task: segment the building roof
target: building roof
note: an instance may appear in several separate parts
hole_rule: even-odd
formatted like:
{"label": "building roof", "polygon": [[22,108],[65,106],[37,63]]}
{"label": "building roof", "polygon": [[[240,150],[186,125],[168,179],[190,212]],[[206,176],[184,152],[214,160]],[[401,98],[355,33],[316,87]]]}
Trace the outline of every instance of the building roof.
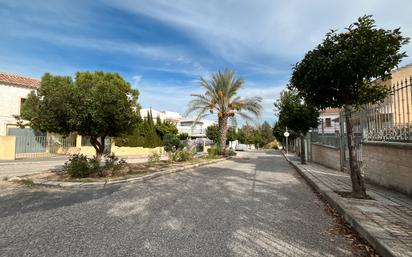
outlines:
{"label": "building roof", "polygon": [[26,87],[36,89],[40,87],[40,80],[21,76],[4,72],[0,72],[0,84],[4,84],[18,86]]}
{"label": "building roof", "polygon": [[321,114],[325,114],[338,113],[340,112],[340,109],[338,108],[327,108],[325,109],[320,111]]}

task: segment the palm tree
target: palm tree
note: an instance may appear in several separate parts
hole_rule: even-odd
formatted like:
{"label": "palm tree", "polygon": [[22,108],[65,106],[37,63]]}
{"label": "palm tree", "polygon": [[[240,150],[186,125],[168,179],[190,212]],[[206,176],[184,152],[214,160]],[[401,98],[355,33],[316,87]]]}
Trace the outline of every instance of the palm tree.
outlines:
{"label": "palm tree", "polygon": [[222,155],[225,151],[226,145],[226,138],[228,126],[228,120],[235,124],[236,124],[236,117],[238,116],[246,120],[253,120],[251,114],[256,117],[259,117],[262,108],[261,104],[262,98],[260,97],[242,98],[237,95],[239,89],[243,88],[244,80],[240,78],[236,78],[235,72],[230,70],[225,70],[223,73],[219,71],[213,74],[211,80],[208,81],[204,78],[200,78],[200,86],[207,90],[204,94],[191,94],[195,98],[190,101],[186,115],[194,112],[197,114],[196,121],[210,114],[217,113],[218,117],[218,123],[220,135],[220,152]]}

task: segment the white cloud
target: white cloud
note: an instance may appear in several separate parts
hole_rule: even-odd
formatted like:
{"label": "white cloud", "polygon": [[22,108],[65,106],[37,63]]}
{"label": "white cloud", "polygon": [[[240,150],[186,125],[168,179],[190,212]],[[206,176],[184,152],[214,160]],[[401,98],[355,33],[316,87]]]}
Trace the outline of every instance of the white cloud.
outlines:
{"label": "white cloud", "polygon": [[[287,1],[279,0],[236,1],[232,0],[224,1],[219,0],[201,1],[184,0],[176,1],[155,0],[147,1],[125,0],[121,1],[105,1],[110,5],[129,11],[145,15],[163,22],[168,25],[180,30],[196,39],[210,51],[217,53],[231,63],[248,62],[257,56],[272,58],[286,59],[294,63],[307,51],[320,42],[326,32],[333,28],[342,29],[364,14],[374,14],[378,25],[388,29],[392,29],[401,26],[405,35],[412,36],[412,17],[410,13],[412,6],[412,1],[404,0],[396,0],[391,2],[391,6],[396,7],[396,11],[390,13],[387,8],[388,2],[384,0],[343,0],[333,1],[325,0],[309,1],[291,0]],[[407,51],[411,51],[412,47],[407,47]]]}

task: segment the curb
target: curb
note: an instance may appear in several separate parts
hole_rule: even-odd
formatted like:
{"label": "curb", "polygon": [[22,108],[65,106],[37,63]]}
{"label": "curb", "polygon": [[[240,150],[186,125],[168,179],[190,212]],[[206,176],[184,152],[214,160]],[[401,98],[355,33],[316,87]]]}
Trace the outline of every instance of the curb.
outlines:
{"label": "curb", "polygon": [[353,213],[348,212],[345,208],[345,204],[339,195],[329,188],[322,183],[318,184],[311,178],[298,166],[287,157],[283,151],[280,151],[284,157],[297,171],[315,191],[319,193],[326,202],[336,209],[341,216],[351,225],[353,229],[357,231],[359,235],[369,243],[376,251],[378,253],[383,256],[393,257],[397,257],[399,256],[392,251],[390,247],[380,240],[369,231],[368,226],[370,229],[370,222],[366,219],[360,219],[355,218]]}
{"label": "curb", "polygon": [[227,160],[232,157],[227,157],[220,159],[212,160],[201,163],[187,165],[185,166],[172,168],[160,171],[155,172],[147,175],[131,178],[119,180],[108,181],[102,182],[104,181],[94,182],[73,182],[55,181],[51,181],[43,179],[34,179],[32,180],[35,185],[55,186],[67,188],[89,187],[93,187],[111,185],[127,183],[145,181],[156,178],[161,176],[170,174],[207,165]]}

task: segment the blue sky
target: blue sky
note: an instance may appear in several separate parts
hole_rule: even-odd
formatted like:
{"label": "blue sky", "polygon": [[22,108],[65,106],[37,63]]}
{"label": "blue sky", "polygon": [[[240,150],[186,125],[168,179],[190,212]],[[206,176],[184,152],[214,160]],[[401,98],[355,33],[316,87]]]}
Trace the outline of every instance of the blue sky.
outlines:
{"label": "blue sky", "polygon": [[[342,29],[364,14],[373,14],[379,26],[388,29],[400,27],[405,36],[412,37],[412,1],[359,0],[316,0],[312,1],[282,0],[219,0],[199,1],[191,0],[147,0],[89,1],[85,0],[57,1],[35,0],[28,1],[0,0],[1,33],[0,38],[0,70],[40,78],[44,72],[72,76],[76,71],[99,70],[118,72],[141,92],[139,102],[144,107],[181,112],[185,112],[191,93],[201,92],[197,82],[200,76],[208,77],[217,70],[228,68],[236,70],[237,74],[245,79],[246,83],[241,96],[262,96],[264,109],[260,121],[274,122],[273,103],[288,81],[292,65],[303,57],[304,53],[317,45],[329,29]],[[408,56],[401,65],[411,63],[412,59]],[[411,45],[403,49],[412,56]]]}

